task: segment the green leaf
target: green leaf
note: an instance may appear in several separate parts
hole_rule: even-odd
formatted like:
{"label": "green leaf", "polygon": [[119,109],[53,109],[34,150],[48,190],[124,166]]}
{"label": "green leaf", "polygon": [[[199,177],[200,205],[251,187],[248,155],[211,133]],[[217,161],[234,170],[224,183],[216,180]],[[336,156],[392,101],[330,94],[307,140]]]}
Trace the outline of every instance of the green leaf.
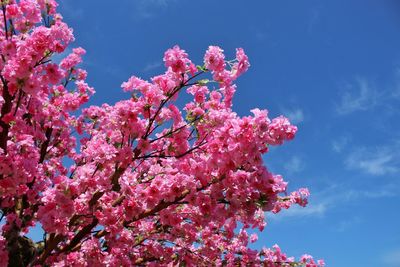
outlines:
{"label": "green leaf", "polygon": [[201,85],[205,85],[211,81],[207,79],[203,79],[198,81],[197,80],[197,84]]}

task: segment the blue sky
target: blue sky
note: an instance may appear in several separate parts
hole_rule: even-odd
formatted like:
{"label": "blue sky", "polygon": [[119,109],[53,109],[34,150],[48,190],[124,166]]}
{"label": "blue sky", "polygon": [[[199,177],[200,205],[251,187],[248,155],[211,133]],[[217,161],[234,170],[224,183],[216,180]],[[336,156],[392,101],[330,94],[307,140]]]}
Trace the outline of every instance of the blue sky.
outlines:
{"label": "blue sky", "polygon": [[248,115],[250,109],[256,107],[269,109],[271,116],[283,114],[292,119],[300,128],[296,139],[284,146],[273,149],[264,159],[270,169],[285,176],[292,190],[306,185],[312,192],[309,208],[293,209],[268,217],[268,224],[255,247],[270,246],[277,242],[289,255],[298,256],[305,252],[326,260],[328,266],[343,267],[400,266],[400,226],[400,180],[400,119],[400,3],[395,1],[365,0],[342,1],[326,0],[291,1],[287,0],[273,1],[221,1],[147,0],[94,1],[62,0],[60,10],[66,21],[74,30],[76,41],[73,46],[83,46],[87,51],[84,66],[88,71],[90,84],[97,92],[90,104],[113,103],[128,96],[120,90],[120,84],[134,74],[143,78],[148,78],[163,71],[162,56],[166,49],[178,43],[197,62],[201,62],[203,54],[209,45],[220,45],[232,58],[236,47],[243,47],[249,56],[252,65],[248,73],[239,79],[234,108],[240,115]]}

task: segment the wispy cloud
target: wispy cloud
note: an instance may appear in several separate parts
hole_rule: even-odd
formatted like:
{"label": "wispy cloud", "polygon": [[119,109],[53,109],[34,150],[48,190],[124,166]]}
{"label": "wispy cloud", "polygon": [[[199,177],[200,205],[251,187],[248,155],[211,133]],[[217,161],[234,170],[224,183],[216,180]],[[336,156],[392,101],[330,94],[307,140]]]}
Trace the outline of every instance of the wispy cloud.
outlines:
{"label": "wispy cloud", "polygon": [[303,110],[299,108],[295,108],[297,109],[292,109],[290,110],[286,109],[282,109],[282,113],[289,118],[290,122],[293,124],[298,124],[304,121],[305,117],[304,116]]}
{"label": "wispy cloud", "polygon": [[323,203],[330,209],[346,206],[350,203],[354,203],[358,201],[372,200],[374,199],[387,198],[397,196],[400,194],[400,183],[392,183],[376,186],[373,188],[365,187],[367,188],[360,188],[359,189],[360,185],[355,186],[350,183],[344,184],[333,184],[329,187],[324,190],[314,194],[311,196],[315,202]]}
{"label": "wispy cloud", "polygon": [[348,230],[356,225],[361,223],[362,221],[362,219],[360,217],[356,216],[349,219],[340,221],[338,225],[337,225],[335,230],[339,232],[344,232]]}
{"label": "wispy cloud", "polygon": [[337,153],[341,153],[345,148],[349,142],[349,140],[350,138],[346,136],[343,136],[337,139],[332,141],[332,150]]}
{"label": "wispy cloud", "polygon": [[157,62],[153,62],[149,63],[146,65],[145,66],[143,69],[144,72],[148,72],[156,69],[162,66],[162,63],[158,61]]}
{"label": "wispy cloud", "polygon": [[396,249],[391,251],[389,251],[382,256],[382,262],[387,265],[392,267],[396,267],[400,266],[400,248]]}
{"label": "wispy cloud", "polygon": [[354,84],[348,84],[346,92],[343,93],[341,97],[340,103],[336,105],[336,110],[339,115],[344,115],[349,114],[353,112],[360,111],[365,111],[370,109],[374,107],[378,104],[380,96],[375,88],[373,88],[368,80],[364,78],[358,78]]}
{"label": "wispy cloud", "polygon": [[310,35],[314,30],[315,26],[319,23],[321,16],[321,11],[320,7],[313,7],[311,10],[308,20],[307,27],[307,31]]}
{"label": "wispy cloud", "polygon": [[72,2],[73,1],[61,0],[59,2],[61,10],[62,13],[76,20],[81,18],[84,16],[84,12],[82,8],[78,7],[78,3],[80,2],[76,1],[74,5]]}
{"label": "wispy cloud", "polygon": [[305,169],[305,164],[303,160],[299,157],[297,156],[293,156],[284,164],[284,168],[291,174],[300,172]]}
{"label": "wispy cloud", "polygon": [[342,199],[346,201],[353,201],[363,199],[375,199],[387,197],[392,197],[397,195],[397,193],[398,187],[393,184],[387,184],[383,186],[383,187],[372,190],[358,190],[350,189],[346,191],[344,191],[341,195]]}
{"label": "wispy cloud", "polygon": [[142,19],[148,19],[154,17],[159,10],[166,9],[170,4],[174,4],[178,0],[139,0],[133,2],[134,12],[135,18]]}
{"label": "wispy cloud", "polygon": [[[349,203],[354,203],[358,201],[362,201],[399,196],[400,188],[399,184],[386,184],[382,186],[371,189],[356,189],[352,188],[351,184],[333,184],[323,190],[318,192],[311,192],[310,203],[305,207],[293,206],[287,210],[283,210],[279,213],[268,217],[274,220],[279,220],[289,218],[301,218],[305,219],[316,218],[322,218],[330,211],[340,209],[343,207],[347,207]],[[335,230],[340,231],[344,231],[352,225],[360,222],[360,218],[354,217],[348,220],[340,221]]]}
{"label": "wispy cloud", "polygon": [[395,78],[394,89],[392,93],[392,97],[396,99],[400,99],[400,68],[397,68],[395,72]]}
{"label": "wispy cloud", "polygon": [[379,86],[376,86],[376,83],[364,77],[359,77],[354,80],[354,82],[346,84],[344,89],[341,94],[340,99],[336,104],[336,113],[339,115],[346,115],[354,112],[371,110],[378,107],[383,109],[387,114],[398,114],[399,110],[398,106],[398,102],[400,99],[400,68],[397,68],[394,72],[392,80],[388,81],[380,82]]}
{"label": "wispy cloud", "polygon": [[400,161],[398,151],[399,145],[390,146],[367,148],[359,148],[350,153],[345,161],[346,166],[350,169],[359,170],[365,173],[373,175],[383,175],[397,173],[399,170],[399,166]]}
{"label": "wispy cloud", "polygon": [[326,203],[318,203],[316,204],[310,204],[306,207],[297,206],[293,206],[286,210],[283,210],[279,213],[275,215],[270,217],[271,218],[275,220],[279,220],[291,217],[301,218],[308,217],[323,217],[328,207]]}

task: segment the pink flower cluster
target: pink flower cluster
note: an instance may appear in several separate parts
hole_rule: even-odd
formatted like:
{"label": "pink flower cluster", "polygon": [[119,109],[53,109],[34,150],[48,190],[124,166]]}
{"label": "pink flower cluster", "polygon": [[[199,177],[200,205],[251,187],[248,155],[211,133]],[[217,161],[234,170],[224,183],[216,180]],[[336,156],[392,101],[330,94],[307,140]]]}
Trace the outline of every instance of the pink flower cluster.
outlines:
{"label": "pink flower cluster", "polygon": [[[52,61],[54,55],[63,52],[73,39],[72,31],[56,12],[57,3],[53,0],[9,0],[0,2],[0,37],[0,207],[5,219],[0,232],[0,265],[61,266],[170,266],[184,264],[191,266],[215,265],[286,266],[324,266],[323,261],[315,261],[306,254],[297,261],[287,257],[277,246],[259,251],[249,248],[249,243],[257,241],[257,234],[248,235],[248,228],[265,229],[265,217],[296,204],[305,207],[309,193],[305,188],[290,193],[282,176],[271,173],[262,161],[262,155],[268,152],[268,146],[279,145],[294,138],[297,128],[282,116],[271,120],[266,110],[252,109],[252,115],[241,117],[232,111],[232,102],[236,89],[235,80],[251,66],[242,48],[237,49],[235,60],[227,61],[221,48],[211,45],[205,53],[203,66],[195,67],[186,52],[176,45],[164,53],[166,72],[146,81],[134,76],[122,84],[123,90],[131,92],[132,96],[113,105],[82,107],[95,91],[85,81],[87,74],[79,65],[85,52],[82,48],[76,48],[58,64]],[[40,222],[45,232],[43,242],[34,243],[22,236]],[[178,100],[183,94],[187,100],[182,109]]]}
{"label": "pink flower cluster", "polygon": [[[6,239],[1,235],[0,235],[0,259],[1,259],[0,263],[0,267],[4,267],[8,266],[8,253],[6,249],[7,243]],[[2,231],[0,231],[0,232],[2,235]]]}
{"label": "pink flower cluster", "polygon": [[171,68],[172,71],[179,74],[184,73],[189,69],[190,70],[192,74],[196,71],[196,69],[192,62],[188,59],[188,54],[183,50],[178,47],[180,46],[175,46],[172,48],[167,50],[164,55],[164,59],[165,65],[167,68]]}

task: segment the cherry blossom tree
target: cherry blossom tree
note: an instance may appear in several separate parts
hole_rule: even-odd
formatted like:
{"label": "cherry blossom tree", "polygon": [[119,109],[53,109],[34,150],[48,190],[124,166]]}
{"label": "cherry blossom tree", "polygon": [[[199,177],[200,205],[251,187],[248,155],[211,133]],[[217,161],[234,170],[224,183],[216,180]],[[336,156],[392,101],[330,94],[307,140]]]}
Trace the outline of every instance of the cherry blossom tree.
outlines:
{"label": "cherry blossom tree", "polygon": [[[74,39],[72,32],[56,11],[56,0],[1,0],[0,31],[0,194],[1,219],[0,242],[0,266],[131,266],[135,265],[202,266],[324,266],[323,260],[315,261],[307,254],[297,260],[284,254],[277,245],[259,250],[249,249],[249,243],[257,241],[257,235],[248,233],[248,229],[257,228],[262,231],[265,225],[265,214],[276,213],[295,204],[306,206],[308,194],[307,188],[287,193],[287,184],[280,175],[271,174],[263,163],[262,156],[270,146],[279,145],[294,138],[297,129],[283,116],[269,120],[267,110],[252,109],[252,116],[240,117],[232,111],[232,99],[236,89],[235,80],[249,68],[249,61],[242,48],[236,49],[236,59],[227,61],[220,47],[210,46],[204,55],[204,62],[197,66],[190,60],[187,53],[177,46],[167,50],[164,56],[166,72],[147,81],[134,76],[122,84],[123,91],[129,92],[127,99],[112,105],[82,107],[95,91],[85,81],[87,74],[79,65],[85,52],[83,48],[76,48],[59,63],[52,61],[53,56],[64,52]],[[35,242],[25,235],[39,222],[44,232],[43,241]],[[186,94],[187,103],[183,104],[177,100],[181,94]]]}

